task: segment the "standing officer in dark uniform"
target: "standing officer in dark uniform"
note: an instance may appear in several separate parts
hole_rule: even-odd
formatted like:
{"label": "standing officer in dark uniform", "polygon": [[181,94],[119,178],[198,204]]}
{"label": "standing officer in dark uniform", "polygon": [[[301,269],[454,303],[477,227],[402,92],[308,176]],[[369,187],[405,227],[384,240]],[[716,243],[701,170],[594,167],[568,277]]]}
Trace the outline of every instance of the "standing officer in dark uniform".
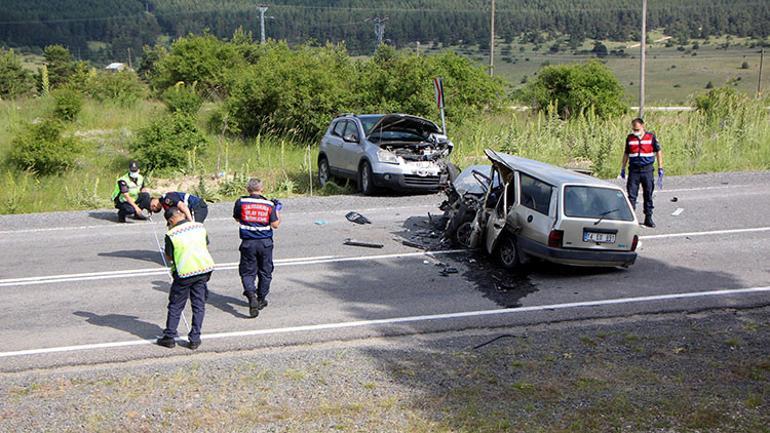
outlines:
{"label": "standing officer in dark uniform", "polygon": [[118,221],[122,223],[126,222],[126,216],[131,215],[136,219],[142,220],[146,219],[142,213],[142,209],[149,209],[150,194],[146,190],[144,177],[139,173],[139,164],[135,161],[130,161],[129,166],[129,171],[118,179],[112,194],[112,198],[118,211]]}
{"label": "standing officer in dark uniform", "polygon": [[263,185],[259,179],[249,179],[247,186],[248,196],[241,197],[234,204],[233,217],[240,225],[239,233],[241,238],[239,272],[242,282],[244,293],[249,302],[249,313],[252,318],[257,317],[260,310],[268,305],[266,298],[269,292],[273,269],[273,230],[278,228],[280,224],[279,212],[283,205],[277,200],[269,200],[262,195]]}
{"label": "standing officer in dark uniform", "polygon": [[637,118],[632,121],[632,133],[627,136],[620,177],[626,180],[626,166],[628,165],[627,191],[629,199],[635,210],[640,184],[643,190],[644,208],[645,219],[643,225],[652,228],[656,228],[653,219],[653,192],[655,187],[654,170],[654,164],[656,157],[658,162],[658,187],[662,189],[664,173],[662,150],[653,132],[645,131],[642,118]]}
{"label": "standing officer in dark uniform", "polygon": [[179,208],[171,207],[165,213],[169,229],[165,238],[165,255],[171,265],[173,277],[173,282],[170,289],[167,320],[163,336],[157,340],[157,344],[170,348],[174,347],[180,318],[189,297],[191,301],[193,314],[191,328],[188,337],[190,349],[194,350],[199,347],[201,340],[201,329],[205,311],[205,302],[208,295],[207,283],[214,268],[214,262],[208,250],[208,238],[207,233],[203,225],[199,223],[188,221],[183,212]]}
{"label": "standing officer in dark uniform", "polygon": [[159,197],[155,197],[151,199],[149,208],[152,213],[157,213],[163,210],[167,210],[172,207],[176,207],[183,212],[189,221],[194,221],[199,223],[203,223],[207,217],[208,211],[207,204],[203,198],[188,193],[178,192],[168,192]]}

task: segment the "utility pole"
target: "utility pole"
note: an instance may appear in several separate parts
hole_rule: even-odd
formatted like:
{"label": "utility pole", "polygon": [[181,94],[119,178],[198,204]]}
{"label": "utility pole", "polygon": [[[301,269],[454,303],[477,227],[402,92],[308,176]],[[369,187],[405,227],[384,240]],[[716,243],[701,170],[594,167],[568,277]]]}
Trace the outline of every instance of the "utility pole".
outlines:
{"label": "utility pole", "polygon": [[130,70],[133,70],[132,63],[132,51],[131,47],[129,47],[127,48],[128,56],[128,65]]}
{"label": "utility pole", "polygon": [[388,17],[375,17],[371,20],[374,23],[376,40],[377,40],[376,47],[378,47],[384,43],[385,27],[385,23],[388,19]]}
{"label": "utility pole", "polygon": [[269,8],[265,5],[259,5],[258,8],[257,8],[260,14],[260,40],[263,45],[266,41],[265,26],[265,14]]}
{"label": "utility pole", "polygon": [[489,68],[489,72],[490,76],[494,76],[494,65],[495,43],[495,0],[491,0],[491,7],[490,30],[490,49]]}
{"label": "utility pole", "polygon": [[642,39],[639,50],[640,52],[639,59],[639,118],[644,119],[644,79],[647,60],[647,0],[642,0]]}
{"label": "utility pole", "polygon": [[764,53],[765,51],[763,47],[760,52],[760,56],[759,73],[757,89],[757,97],[761,97],[762,93],[762,83],[763,67]]}

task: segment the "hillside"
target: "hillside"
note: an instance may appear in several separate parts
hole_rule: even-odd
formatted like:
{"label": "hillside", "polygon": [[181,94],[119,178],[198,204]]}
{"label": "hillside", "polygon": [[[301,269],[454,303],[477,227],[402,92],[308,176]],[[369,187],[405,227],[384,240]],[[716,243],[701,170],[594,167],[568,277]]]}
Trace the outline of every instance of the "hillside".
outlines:
{"label": "hillside", "polygon": [[[258,15],[253,0],[5,0],[0,13],[0,45],[28,48],[33,51],[52,43],[64,44],[80,57],[103,62],[125,57],[130,47],[138,54],[143,44],[151,44],[164,36],[174,37],[207,30],[219,36],[229,36],[240,25],[258,35]],[[279,0],[269,4],[268,36],[297,43],[309,40],[345,42],[352,52],[369,52],[375,44],[373,24],[365,20],[377,16],[388,17],[384,37],[399,47],[415,41],[449,44],[479,44],[483,48],[487,45],[489,2],[485,0],[390,0],[375,2],[360,0]],[[575,47],[585,39],[627,40],[638,36],[639,1],[633,0],[497,0],[497,18],[498,34],[507,43],[523,34],[525,40],[537,43],[545,40],[548,34],[569,34]],[[689,38],[716,36],[726,34],[761,37],[770,36],[770,3],[750,0],[714,0],[706,6],[695,0],[651,0],[649,10],[649,27],[663,29],[683,42]]]}

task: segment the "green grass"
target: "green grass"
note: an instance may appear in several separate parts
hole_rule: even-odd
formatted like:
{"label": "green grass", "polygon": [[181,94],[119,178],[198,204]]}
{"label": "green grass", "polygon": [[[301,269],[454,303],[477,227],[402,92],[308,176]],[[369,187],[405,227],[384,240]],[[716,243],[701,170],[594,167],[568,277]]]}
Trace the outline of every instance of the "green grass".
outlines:
{"label": "green grass", "polygon": [[[157,101],[140,101],[135,107],[124,107],[87,100],[78,119],[66,129],[65,134],[74,134],[83,144],[83,152],[73,170],[53,176],[38,176],[13,168],[5,162],[12,145],[12,138],[24,124],[46,116],[52,105],[50,98],[0,102],[0,213],[22,213],[111,207],[110,197],[116,178],[123,172],[130,157],[129,146],[137,131],[165,110]],[[589,114],[566,121],[545,113],[504,112],[460,124],[449,123],[448,132],[455,145],[452,161],[461,167],[485,161],[484,150],[490,148],[559,165],[591,168],[598,177],[615,177],[619,171],[624,139],[633,113],[611,120],[598,119]],[[210,143],[206,153],[189,156],[187,165],[177,170],[147,173],[151,190],[157,193],[177,189],[196,193],[213,202],[232,199],[242,194],[246,178],[257,177],[264,179],[270,196],[285,197],[308,194],[319,195],[345,194],[355,192],[353,183],[330,184],[319,190],[316,179],[317,143],[304,143],[273,136],[242,138],[207,133]],[[697,112],[673,113],[650,112],[646,118],[648,128],[656,132],[663,146],[668,176],[714,172],[770,169],[770,113],[765,108],[770,101],[747,99],[744,105],[724,119],[711,119]],[[216,105],[209,102],[199,116],[202,131]]]}
{"label": "green grass", "polygon": [[[759,67],[759,48],[751,48],[752,39],[732,37],[711,38],[707,40],[690,40],[684,51],[679,51],[678,46],[666,47],[663,33],[654,32],[649,35],[652,42],[648,47],[646,82],[646,105],[675,105],[686,104],[692,96],[705,92],[705,86],[709,81],[716,87],[730,85],[751,95],[756,92]],[[531,81],[544,64],[558,64],[585,61],[596,57],[586,54],[574,54],[565,42],[558,53],[550,53],[549,49],[555,41],[551,40],[537,46],[529,43],[522,44],[515,41],[509,44],[499,40],[496,46],[495,73],[514,87],[521,87],[524,77]],[[611,50],[623,49],[628,57],[609,56],[604,59],[608,67],[615,73],[624,88],[629,105],[638,105],[639,79],[639,42],[620,42],[602,41]],[[480,52],[478,47],[461,47],[455,46],[451,48],[483,65],[488,65],[488,52]],[[578,50],[591,50],[594,42],[588,39]],[[770,75],[765,72],[764,89],[770,89]],[[510,56],[503,56],[503,50],[510,46]],[[749,69],[740,69],[744,61],[748,62]],[[514,57],[515,63],[507,62],[504,57]],[[726,50],[722,47],[726,42],[730,43]],[[700,47],[691,49],[696,42]]]}

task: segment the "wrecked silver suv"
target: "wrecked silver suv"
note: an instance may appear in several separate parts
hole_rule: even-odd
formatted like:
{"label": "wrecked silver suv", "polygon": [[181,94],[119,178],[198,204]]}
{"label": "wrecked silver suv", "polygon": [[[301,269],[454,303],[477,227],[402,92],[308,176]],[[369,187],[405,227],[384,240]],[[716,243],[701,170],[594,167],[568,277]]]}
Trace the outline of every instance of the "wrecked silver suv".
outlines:
{"label": "wrecked silver suv", "polygon": [[386,114],[354,115],[350,114],[334,118],[321,141],[318,159],[319,182],[323,186],[334,177],[346,178],[355,180],[360,191],[368,195],[380,187],[395,190],[437,191],[448,183],[448,158],[454,146],[434,122],[418,117],[402,114]]}
{"label": "wrecked silver suv", "polygon": [[638,222],[624,191],[616,185],[590,176],[544,163],[487,150],[486,155],[492,164],[466,168],[447,189],[448,198],[442,205],[447,221],[446,236],[457,244],[471,248],[480,247],[497,258],[504,267],[516,268],[532,259],[539,259],[564,265],[602,267],[629,266],[636,261],[639,229]]}

